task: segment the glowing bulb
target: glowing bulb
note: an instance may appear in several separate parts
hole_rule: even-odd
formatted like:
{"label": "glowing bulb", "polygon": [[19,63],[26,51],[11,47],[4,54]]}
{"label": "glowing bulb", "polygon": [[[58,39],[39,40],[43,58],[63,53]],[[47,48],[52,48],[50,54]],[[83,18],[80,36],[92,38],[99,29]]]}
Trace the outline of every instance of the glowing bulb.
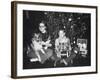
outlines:
{"label": "glowing bulb", "polygon": [[69,17],[69,21],[72,21],[71,17],[70,19]]}

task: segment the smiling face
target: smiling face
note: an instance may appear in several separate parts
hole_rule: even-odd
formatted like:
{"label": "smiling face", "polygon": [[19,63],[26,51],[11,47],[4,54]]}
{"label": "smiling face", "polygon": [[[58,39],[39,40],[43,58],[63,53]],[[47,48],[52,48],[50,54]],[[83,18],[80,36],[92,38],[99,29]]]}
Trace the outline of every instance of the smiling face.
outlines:
{"label": "smiling face", "polygon": [[46,27],[44,23],[40,23],[39,26],[39,30],[43,33],[47,32],[46,31]]}
{"label": "smiling face", "polygon": [[62,30],[60,30],[59,33],[59,37],[62,38],[65,36],[65,32]]}

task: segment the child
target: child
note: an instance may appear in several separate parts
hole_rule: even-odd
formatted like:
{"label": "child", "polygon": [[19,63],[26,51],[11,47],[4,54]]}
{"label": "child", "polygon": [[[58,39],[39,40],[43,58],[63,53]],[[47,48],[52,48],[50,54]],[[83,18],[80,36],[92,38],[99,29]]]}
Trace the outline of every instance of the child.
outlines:
{"label": "child", "polygon": [[[55,41],[55,48],[57,56],[57,57],[61,59],[62,56],[66,56],[66,58],[69,57],[69,51],[71,51],[71,47],[69,37],[68,39],[65,35],[65,33],[63,29],[61,30],[60,30],[58,34],[59,36]],[[67,65],[67,61],[66,63],[65,59],[62,59],[62,62],[66,65]]]}
{"label": "child", "polygon": [[40,33],[39,31],[39,33],[35,33],[33,38],[32,41],[32,48],[34,49],[36,56],[37,54],[38,60],[42,63],[43,63],[52,56],[53,52],[51,49],[48,48],[52,46],[52,44],[50,44],[50,37],[47,33],[45,24],[44,23],[40,23],[39,26]]}

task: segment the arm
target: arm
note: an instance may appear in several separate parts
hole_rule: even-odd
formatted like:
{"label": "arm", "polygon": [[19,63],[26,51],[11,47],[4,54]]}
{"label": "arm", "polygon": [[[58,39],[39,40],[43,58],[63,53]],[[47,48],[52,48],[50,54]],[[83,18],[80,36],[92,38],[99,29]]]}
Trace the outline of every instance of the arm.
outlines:
{"label": "arm", "polygon": [[55,42],[55,50],[58,51],[58,45],[59,47],[58,39],[56,39]]}
{"label": "arm", "polygon": [[69,41],[69,50],[71,50],[70,38]]}
{"label": "arm", "polygon": [[71,47],[70,40],[69,38],[65,41],[67,41],[67,45],[65,46],[68,46],[69,50],[70,51],[71,51]]}
{"label": "arm", "polygon": [[59,42],[57,38],[55,41],[55,51],[57,55],[57,57],[60,57],[61,59],[61,55],[59,49]]}

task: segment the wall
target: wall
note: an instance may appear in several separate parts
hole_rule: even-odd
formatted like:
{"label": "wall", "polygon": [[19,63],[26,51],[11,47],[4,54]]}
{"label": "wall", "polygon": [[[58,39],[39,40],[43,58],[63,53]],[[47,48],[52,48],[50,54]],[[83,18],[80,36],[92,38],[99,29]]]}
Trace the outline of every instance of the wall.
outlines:
{"label": "wall", "polygon": [[[10,12],[11,8],[11,0],[0,0],[0,80],[14,80],[10,78],[11,64],[11,10]],[[52,77],[38,78],[34,78],[34,80],[41,80],[39,79],[44,80],[70,80],[68,79],[73,80],[86,80],[84,79],[91,80],[100,80],[99,75],[100,77],[100,70],[99,68],[99,73],[97,74],[80,75],[68,76]],[[59,3],[73,4],[86,5],[92,5],[99,6],[98,9],[100,10],[100,1],[98,0],[29,0],[31,1],[44,2]],[[100,37],[98,37],[98,47],[100,47]],[[100,67],[99,60],[100,62],[100,59],[98,59],[98,67]],[[99,26],[98,28],[98,34],[100,34],[99,30],[100,30]],[[99,51],[98,53],[98,57],[100,57],[100,53],[99,55],[100,50],[97,51]],[[100,22],[100,17],[98,14],[98,17],[98,18]],[[29,78],[29,80],[33,80],[33,78]],[[99,10],[98,13],[99,15],[100,13],[100,12]],[[100,24],[97,25],[100,26]],[[23,0],[25,1],[27,0]]]}

